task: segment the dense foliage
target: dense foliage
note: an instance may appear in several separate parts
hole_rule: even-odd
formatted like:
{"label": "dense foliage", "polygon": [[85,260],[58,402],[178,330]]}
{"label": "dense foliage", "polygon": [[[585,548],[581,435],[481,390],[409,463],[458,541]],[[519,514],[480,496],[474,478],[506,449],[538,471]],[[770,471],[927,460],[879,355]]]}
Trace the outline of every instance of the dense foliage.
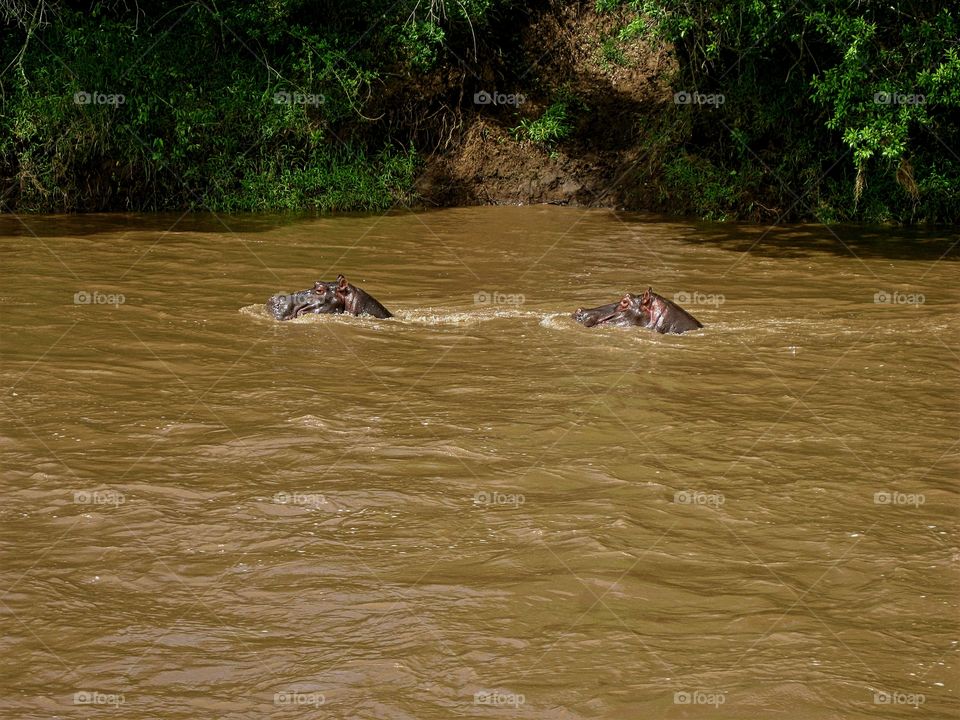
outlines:
{"label": "dense foliage", "polygon": [[778,213],[829,220],[844,219],[955,222],[960,215],[960,11],[955,3],[926,0],[895,2],[832,0],[749,0],[745,2],[668,0],[598,0],[599,11],[632,8],[637,16],[618,33],[623,44],[640,35],[653,35],[673,45],[681,67],[674,85],[691,92],[723,95],[724,103],[691,108],[689,132],[683,139],[685,152],[669,168],[672,190],[699,198],[698,211],[714,215],[739,215],[761,198],[776,205]]}
{"label": "dense foliage", "polygon": [[[23,4],[4,2],[6,27],[0,30],[0,92],[0,170],[7,202],[23,209],[63,209],[200,207],[248,210],[274,208],[369,209],[387,207],[409,187],[416,157],[409,143],[363,132],[372,122],[364,110],[387,68],[402,63],[430,63],[443,36],[429,6],[422,12],[415,3],[364,1],[321,3],[300,0],[248,3],[156,2],[140,6],[116,2]],[[485,3],[478,0],[465,7],[480,13]],[[371,31],[371,20],[389,12],[382,22]]]}
{"label": "dense foliage", "polygon": [[[0,0],[0,209],[55,210],[202,208],[234,210],[293,209],[376,209],[407,201],[420,159],[437,148],[442,127],[423,126],[434,110],[423,106],[421,78],[429,73],[455,83],[463,106],[476,88],[472,79],[494,67],[502,75],[516,56],[516,30],[550,4],[500,0],[278,0],[250,2],[91,2]],[[665,104],[663,115],[678,118],[673,130],[657,135],[668,157],[655,178],[668,209],[716,218],[767,216],[792,219],[955,222],[960,213],[960,44],[960,15],[953,4],[934,0],[901,3],[829,0],[704,0],[598,0],[588,11],[616,17],[620,28],[596,49],[606,64],[623,63],[631,44],[658,39],[673,46],[678,63],[672,87],[687,96],[685,104]],[[574,153],[591,139],[578,136],[570,115],[585,109],[556,86],[519,88],[546,98],[540,116],[516,114],[509,125],[517,142],[540,143],[549,154],[566,145]],[[699,102],[700,97],[722,97],[722,102]]]}

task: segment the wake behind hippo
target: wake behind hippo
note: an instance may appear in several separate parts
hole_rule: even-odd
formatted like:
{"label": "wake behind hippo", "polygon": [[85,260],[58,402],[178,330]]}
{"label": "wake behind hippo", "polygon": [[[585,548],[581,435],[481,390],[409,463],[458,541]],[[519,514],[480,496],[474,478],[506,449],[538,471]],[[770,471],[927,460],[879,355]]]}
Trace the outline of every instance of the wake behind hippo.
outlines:
{"label": "wake behind hippo", "polygon": [[578,308],[572,316],[574,320],[588,327],[607,325],[622,327],[639,326],[654,330],[660,333],[681,333],[704,327],[699,321],[675,303],[653,292],[649,287],[642,295],[627,294],[618,302],[590,309]]}
{"label": "wake behind hippo", "polygon": [[313,288],[290,294],[281,294],[273,296],[266,303],[266,310],[278,320],[290,320],[306,313],[323,314],[348,314],[356,316],[367,314],[378,318],[389,318],[393,315],[378,301],[360,288],[349,283],[341,273],[333,284],[317,280]]}

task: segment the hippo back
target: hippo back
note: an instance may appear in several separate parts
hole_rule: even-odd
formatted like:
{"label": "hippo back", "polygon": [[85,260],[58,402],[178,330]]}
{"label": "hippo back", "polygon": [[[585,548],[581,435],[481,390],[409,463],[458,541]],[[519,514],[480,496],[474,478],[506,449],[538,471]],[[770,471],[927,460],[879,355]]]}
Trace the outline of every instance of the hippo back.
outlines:
{"label": "hippo back", "polygon": [[385,308],[381,303],[361,289],[350,284],[348,291],[344,296],[346,312],[356,315],[366,314],[378,318],[389,318],[393,317],[392,313]]}
{"label": "hippo back", "polygon": [[649,315],[649,327],[660,333],[682,333],[704,327],[698,320],[685,310],[675,303],[657,294],[648,291],[650,298],[647,308]]}

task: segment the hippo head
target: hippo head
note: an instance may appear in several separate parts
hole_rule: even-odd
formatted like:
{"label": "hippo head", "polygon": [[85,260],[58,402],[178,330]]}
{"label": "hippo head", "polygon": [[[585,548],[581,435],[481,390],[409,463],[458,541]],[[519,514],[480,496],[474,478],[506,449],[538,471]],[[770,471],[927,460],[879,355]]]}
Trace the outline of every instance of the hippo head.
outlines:
{"label": "hippo head", "polygon": [[572,318],[579,323],[587,327],[592,327],[601,324],[608,323],[617,311],[618,303],[611,303],[611,304],[589,309],[580,307],[573,313]]}
{"label": "hippo head", "polygon": [[637,326],[654,330],[660,333],[680,333],[695,329],[701,328],[702,324],[684,310],[674,303],[653,292],[651,287],[639,295],[627,293],[617,302],[591,309],[579,308],[573,315],[573,319],[588,327],[603,325],[624,327]]}
{"label": "hippo head", "polygon": [[587,327],[592,327],[600,325],[621,326],[644,325],[645,312],[641,297],[647,297],[626,293],[620,301],[590,309],[578,308],[573,315],[573,319]]}
{"label": "hippo head", "polygon": [[346,296],[348,284],[341,274],[334,283],[316,281],[313,288],[289,294],[281,294],[271,297],[266,304],[267,309],[277,320],[286,320],[295,318],[305,313],[324,314],[339,314],[344,312]]}
{"label": "hippo head", "polygon": [[349,283],[342,274],[337,276],[336,281],[331,283],[316,281],[313,288],[290,294],[282,294],[271,297],[266,304],[266,310],[278,320],[286,320],[295,318],[305,313],[327,314],[369,315],[379,318],[389,318],[393,315],[375,299],[360,288]]}

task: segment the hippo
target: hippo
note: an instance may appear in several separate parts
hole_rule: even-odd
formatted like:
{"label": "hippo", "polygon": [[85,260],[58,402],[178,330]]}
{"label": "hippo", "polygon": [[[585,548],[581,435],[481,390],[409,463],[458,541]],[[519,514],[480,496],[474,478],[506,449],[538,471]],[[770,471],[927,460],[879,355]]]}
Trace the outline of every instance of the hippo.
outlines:
{"label": "hippo", "polygon": [[572,316],[574,320],[588,327],[599,325],[609,325],[621,327],[639,326],[654,330],[660,333],[681,333],[704,327],[701,323],[675,303],[653,292],[649,287],[642,295],[627,294],[618,302],[590,309],[578,308]]}
{"label": "hippo", "polygon": [[266,303],[266,310],[278,320],[287,320],[295,318],[305,313],[328,314],[348,314],[356,316],[364,314],[379,318],[391,318],[393,314],[374,298],[358,287],[348,283],[341,273],[333,284],[317,280],[313,288],[289,294],[281,294],[273,296]]}

